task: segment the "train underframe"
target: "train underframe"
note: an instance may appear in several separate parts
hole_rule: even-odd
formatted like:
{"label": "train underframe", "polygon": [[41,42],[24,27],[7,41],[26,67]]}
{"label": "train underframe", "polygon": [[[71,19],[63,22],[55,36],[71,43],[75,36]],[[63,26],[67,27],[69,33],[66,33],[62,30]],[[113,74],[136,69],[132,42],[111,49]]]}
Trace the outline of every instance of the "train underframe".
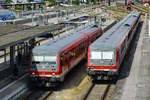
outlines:
{"label": "train underframe", "polygon": [[108,71],[94,70],[88,70],[88,75],[94,80],[117,80],[118,79],[118,75],[119,75],[118,71]]}
{"label": "train underframe", "polygon": [[50,77],[45,77],[41,76],[43,77],[39,76],[33,76],[33,74],[30,78],[31,80],[33,85],[39,86],[50,87],[54,87],[60,84],[62,80],[61,77],[54,77],[56,76]]}

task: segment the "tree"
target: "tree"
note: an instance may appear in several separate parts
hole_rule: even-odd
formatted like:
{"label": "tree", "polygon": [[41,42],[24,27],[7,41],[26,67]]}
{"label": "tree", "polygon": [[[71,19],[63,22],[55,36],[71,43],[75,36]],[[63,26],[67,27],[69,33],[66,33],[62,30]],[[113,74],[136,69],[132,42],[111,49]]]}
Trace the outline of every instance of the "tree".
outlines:
{"label": "tree", "polygon": [[26,0],[29,2],[33,2],[35,0]]}
{"label": "tree", "polygon": [[97,0],[92,0],[95,5],[97,2]]}
{"label": "tree", "polygon": [[79,5],[80,3],[80,1],[78,0],[76,0],[76,4]]}
{"label": "tree", "polygon": [[89,4],[89,0],[86,0],[86,4]]}
{"label": "tree", "polygon": [[13,1],[10,0],[6,0],[6,3],[9,4]]}

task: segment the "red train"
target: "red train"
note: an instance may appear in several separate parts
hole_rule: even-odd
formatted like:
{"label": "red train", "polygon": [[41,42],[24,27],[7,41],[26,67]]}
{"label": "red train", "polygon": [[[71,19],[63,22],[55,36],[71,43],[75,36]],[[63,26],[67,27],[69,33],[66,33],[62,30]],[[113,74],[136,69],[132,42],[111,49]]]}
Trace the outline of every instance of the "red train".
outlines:
{"label": "red train", "polygon": [[93,26],[81,27],[80,27],[76,30],[70,32],[66,34],[54,39],[49,41],[46,43],[36,47],[32,49],[29,56],[28,71],[30,74],[32,81],[35,82],[39,83],[39,85],[52,86],[54,86],[63,81],[67,73],[73,68],[85,57],[86,57],[87,53],[88,46],[99,37],[102,35],[102,30],[100,26],[96,25]]}
{"label": "red train", "polygon": [[87,71],[90,76],[94,79],[98,79],[103,80],[103,79],[107,80],[109,77],[109,79],[113,79],[120,74],[119,73],[120,66],[124,58],[131,41],[134,35],[138,25],[140,16],[140,12],[136,11],[132,11],[132,12],[125,17],[125,18],[115,25],[98,39],[90,45],[88,49],[87,66]]}

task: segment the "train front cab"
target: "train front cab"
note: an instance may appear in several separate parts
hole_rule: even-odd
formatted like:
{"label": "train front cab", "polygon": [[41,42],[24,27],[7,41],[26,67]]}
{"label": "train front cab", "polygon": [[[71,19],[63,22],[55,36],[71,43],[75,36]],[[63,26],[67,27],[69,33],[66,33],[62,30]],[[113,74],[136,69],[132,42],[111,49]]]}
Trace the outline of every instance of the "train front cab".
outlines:
{"label": "train front cab", "polygon": [[89,75],[90,76],[94,79],[103,79],[108,78],[106,79],[110,78],[108,79],[116,78],[117,74],[118,76],[117,60],[117,54],[115,48],[114,50],[110,49],[94,49],[96,50],[88,48],[88,66],[87,71]]}
{"label": "train front cab", "polygon": [[85,39],[81,39],[83,40],[77,43],[73,43],[75,44],[72,46],[68,45],[68,47],[62,49],[57,52],[52,52],[48,54],[50,55],[37,55],[33,53],[32,52],[30,57],[29,55],[29,65],[28,70],[30,74],[31,78],[32,81],[38,83],[42,83],[42,85],[48,84],[48,85],[52,86],[63,81],[65,77],[66,74],[74,67],[84,58],[86,57],[87,52],[87,45],[86,41],[82,41]]}
{"label": "train front cab", "polygon": [[58,63],[59,59],[58,61],[58,56],[56,55],[57,53],[55,52],[53,53],[50,54],[52,55],[36,55],[32,54],[32,56],[29,56],[28,71],[30,73],[30,77],[33,83],[37,83],[38,84],[39,82],[39,85],[51,86],[56,85],[54,84],[61,82],[59,81],[63,80],[60,74],[61,74],[60,72],[60,68],[58,66],[59,64]]}

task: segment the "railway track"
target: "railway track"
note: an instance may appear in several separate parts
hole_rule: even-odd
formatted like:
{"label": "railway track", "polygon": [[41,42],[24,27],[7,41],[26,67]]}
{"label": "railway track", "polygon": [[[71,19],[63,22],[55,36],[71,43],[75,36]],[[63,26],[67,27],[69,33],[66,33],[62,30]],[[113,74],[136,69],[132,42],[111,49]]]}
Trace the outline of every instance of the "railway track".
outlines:
{"label": "railway track", "polygon": [[[48,100],[46,99],[54,93],[54,91],[53,90],[47,91],[47,89],[43,89],[39,90],[35,89],[32,89],[32,91],[28,92],[29,93],[25,95],[27,96],[20,97],[16,99],[20,100],[18,99],[27,100]],[[42,91],[41,92],[41,90],[42,90]],[[46,92],[45,93],[45,91],[46,91]]]}
{"label": "railway track", "polygon": [[0,32],[0,36],[6,35],[9,34],[13,34],[13,33],[25,30],[30,29],[35,27],[31,26],[33,27],[29,26],[19,25],[21,24],[17,25],[8,25],[7,27],[5,26],[0,26],[0,30],[4,30]]}
{"label": "railway track", "polygon": [[138,10],[143,14],[148,13],[150,13],[150,11],[147,10],[141,7],[134,5],[132,5],[132,7]]}
{"label": "railway track", "polygon": [[36,99],[42,100],[46,100],[47,98],[48,97],[53,94],[53,91],[46,91],[48,92],[42,91],[32,91],[30,96],[29,94],[29,99],[31,95],[35,95],[34,94],[39,96],[40,93],[42,95],[40,96],[41,98],[34,99],[35,97],[32,99],[29,100],[38,100]]}
{"label": "railway track", "polygon": [[38,99],[39,100],[47,100],[47,98],[54,92],[50,91],[47,91],[49,92],[46,92],[43,96]]}
{"label": "railway track", "polygon": [[[27,100],[25,99],[29,100],[45,100],[48,98],[49,99],[50,98],[57,97],[55,96],[58,92],[57,90],[55,93],[55,89],[49,90],[48,91],[46,90],[43,91],[43,89],[39,89],[38,87],[38,90],[31,89],[30,88],[28,92],[31,92],[28,94],[27,92],[27,96],[22,96],[24,97],[28,97],[24,99]],[[59,89],[59,93],[62,92],[63,92],[63,88],[66,87],[68,88],[68,86],[69,82],[64,81],[66,82],[62,83]],[[74,87],[78,84],[80,83],[78,82],[81,81],[80,78],[76,77],[78,78],[74,80],[77,80],[78,79],[80,81],[76,81],[77,83],[71,83],[71,81],[69,79],[71,78],[65,78],[68,79],[67,81],[70,81],[70,85],[69,89],[70,87]],[[75,86],[71,86],[73,84],[75,84]],[[76,71],[74,72],[78,72],[80,71]],[[67,82],[67,86],[65,85]],[[80,77],[83,75],[78,76]],[[61,93],[62,95],[64,94],[62,93]],[[69,100],[68,97],[67,100]],[[82,73],[84,74],[83,71]],[[72,73],[74,73],[73,71]],[[29,96],[29,99],[28,98]]]}
{"label": "railway track", "polygon": [[108,94],[112,94],[112,90],[114,89],[115,85],[111,84],[97,84],[93,83],[87,92],[84,98],[82,99],[85,100],[106,100],[107,97],[107,100],[109,100],[107,96],[111,96]]}

